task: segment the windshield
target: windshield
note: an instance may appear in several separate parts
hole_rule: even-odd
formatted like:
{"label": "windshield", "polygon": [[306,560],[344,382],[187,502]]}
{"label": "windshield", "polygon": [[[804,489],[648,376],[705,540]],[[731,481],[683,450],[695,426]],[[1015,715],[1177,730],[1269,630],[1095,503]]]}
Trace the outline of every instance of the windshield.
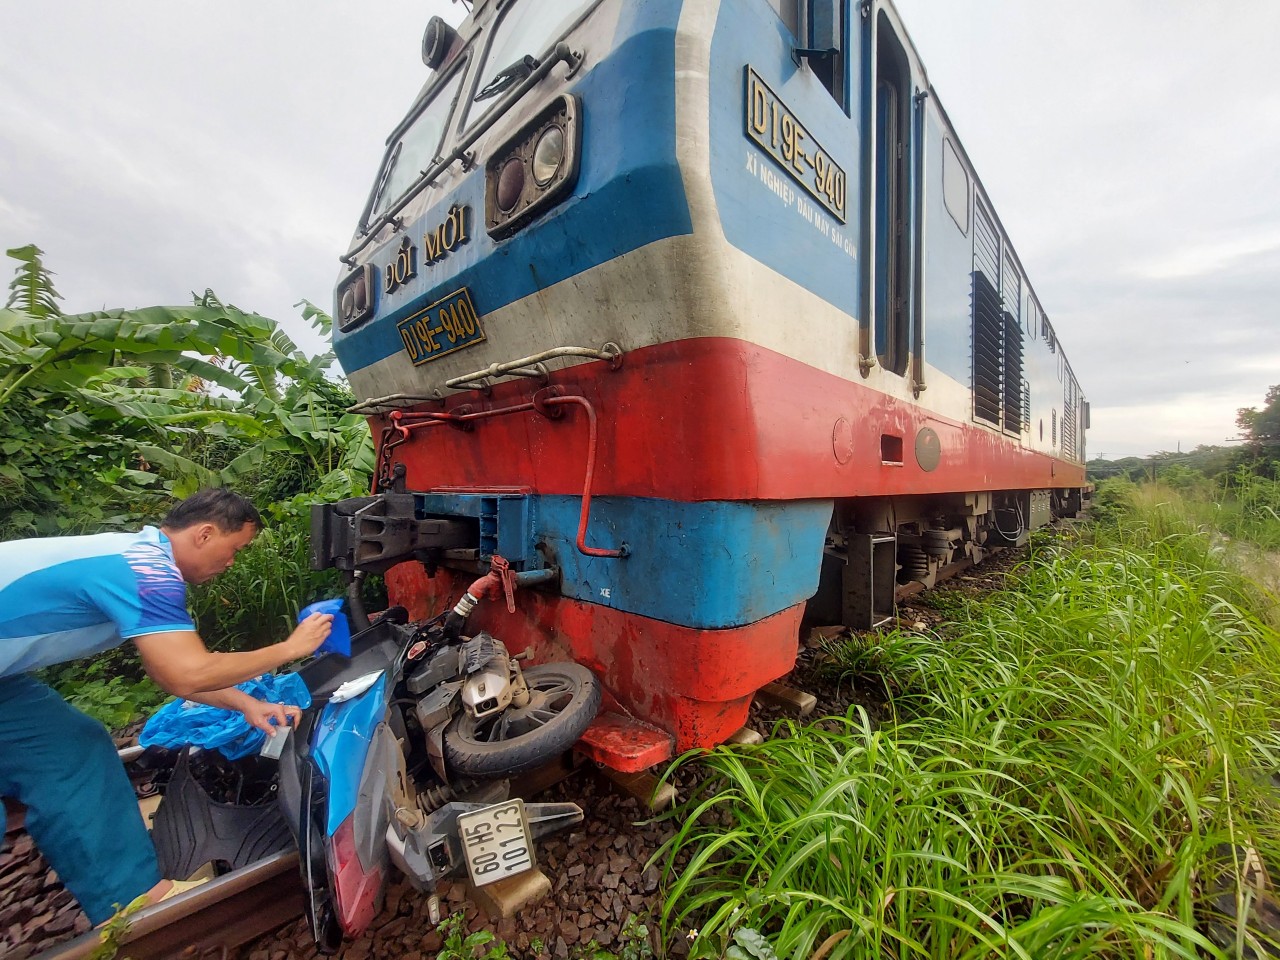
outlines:
{"label": "windshield", "polygon": [[437,158],[447,119],[464,71],[459,68],[443,85],[437,88],[431,100],[421,111],[389,151],[380,178],[380,186],[372,208],[372,218],[384,213],[431,164]]}
{"label": "windshield", "polygon": [[[561,0],[554,5],[543,2],[528,2],[510,5],[495,29],[486,57],[478,73],[480,90],[491,83],[500,72],[526,56],[541,57],[555,42],[561,38],[595,0]],[[471,104],[467,119],[468,124],[474,124],[500,99],[500,95]]]}

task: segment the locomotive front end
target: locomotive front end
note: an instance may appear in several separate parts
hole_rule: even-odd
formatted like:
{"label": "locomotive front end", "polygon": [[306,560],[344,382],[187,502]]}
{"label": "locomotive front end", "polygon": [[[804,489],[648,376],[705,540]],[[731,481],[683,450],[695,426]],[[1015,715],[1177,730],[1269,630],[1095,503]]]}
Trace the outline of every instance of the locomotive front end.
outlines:
{"label": "locomotive front end", "polygon": [[468,583],[499,558],[509,565],[512,595],[475,613],[476,620],[515,651],[529,650],[534,661],[570,657],[594,670],[605,686],[606,710],[579,747],[617,769],[640,770],[688,747],[717,744],[743,725],[753,691],[790,670],[804,601],[813,592],[830,502],[744,502],[753,495],[753,413],[718,401],[742,393],[742,357],[695,333],[715,331],[705,290],[716,265],[695,233],[678,143],[677,61],[697,5],[588,0],[558,4],[488,0],[457,29],[434,20],[424,40],[424,59],[434,74],[394,134],[336,287],[334,345],[379,443],[374,497],[323,507],[316,517],[314,563],[361,574],[384,571],[391,600],[422,620],[452,607]]}

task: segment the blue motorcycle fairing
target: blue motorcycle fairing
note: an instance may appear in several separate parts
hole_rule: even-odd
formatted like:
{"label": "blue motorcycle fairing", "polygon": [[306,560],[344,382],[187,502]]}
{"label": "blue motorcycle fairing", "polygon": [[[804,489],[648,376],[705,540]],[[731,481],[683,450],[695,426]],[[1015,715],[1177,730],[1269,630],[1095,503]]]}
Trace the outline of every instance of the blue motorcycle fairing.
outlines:
{"label": "blue motorcycle fairing", "polygon": [[313,740],[312,755],[328,783],[326,834],[332,836],[345,819],[355,810],[361,777],[375,729],[385,716],[387,701],[387,674],[384,670],[371,687],[362,694],[341,703],[328,702],[323,708]]}

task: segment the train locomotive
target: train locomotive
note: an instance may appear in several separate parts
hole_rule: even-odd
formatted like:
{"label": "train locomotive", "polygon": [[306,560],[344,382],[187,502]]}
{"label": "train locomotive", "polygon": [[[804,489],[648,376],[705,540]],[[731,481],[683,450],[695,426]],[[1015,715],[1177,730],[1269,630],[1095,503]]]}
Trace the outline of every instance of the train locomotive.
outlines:
{"label": "train locomotive", "polygon": [[616,770],[640,770],[686,749],[718,744],[742,727],[754,693],[792,668],[804,620],[868,629],[891,619],[898,590],[935,579],[1082,506],[1088,406],[1052,327],[891,3],[878,0],[478,0],[458,28],[432,18],[422,42],[428,78],[388,145],[336,284],[333,345],[379,443],[372,496],[323,505],[313,515],[313,564],[348,571],[356,598],[364,576],[383,573],[390,600],[421,621],[450,609],[477,576],[495,570],[503,586],[471,620],[535,661],[572,659],[590,668],[603,685],[606,705],[577,748]]}

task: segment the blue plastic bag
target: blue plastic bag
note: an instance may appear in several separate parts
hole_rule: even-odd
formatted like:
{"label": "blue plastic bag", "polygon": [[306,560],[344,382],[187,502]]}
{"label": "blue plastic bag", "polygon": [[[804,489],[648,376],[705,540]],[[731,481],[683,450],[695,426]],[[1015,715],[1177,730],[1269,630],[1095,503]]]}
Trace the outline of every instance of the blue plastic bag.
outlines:
{"label": "blue plastic bag", "polygon": [[[177,699],[162,706],[146,723],[139,737],[142,747],[157,746],[173,749],[189,746],[218,750],[231,761],[258,752],[266,739],[265,732],[250,725],[240,712]],[[311,695],[301,677],[294,672],[276,676],[266,674],[256,679],[237,684],[237,688],[257,699],[272,703],[290,704],[305,709],[311,705]]]}
{"label": "blue plastic bag", "polygon": [[298,623],[314,613],[333,614],[330,634],[318,648],[317,653],[333,652],[349,658],[351,647],[350,642],[351,636],[349,623],[343,609],[345,602],[344,597],[315,602],[305,607],[299,613]]}

